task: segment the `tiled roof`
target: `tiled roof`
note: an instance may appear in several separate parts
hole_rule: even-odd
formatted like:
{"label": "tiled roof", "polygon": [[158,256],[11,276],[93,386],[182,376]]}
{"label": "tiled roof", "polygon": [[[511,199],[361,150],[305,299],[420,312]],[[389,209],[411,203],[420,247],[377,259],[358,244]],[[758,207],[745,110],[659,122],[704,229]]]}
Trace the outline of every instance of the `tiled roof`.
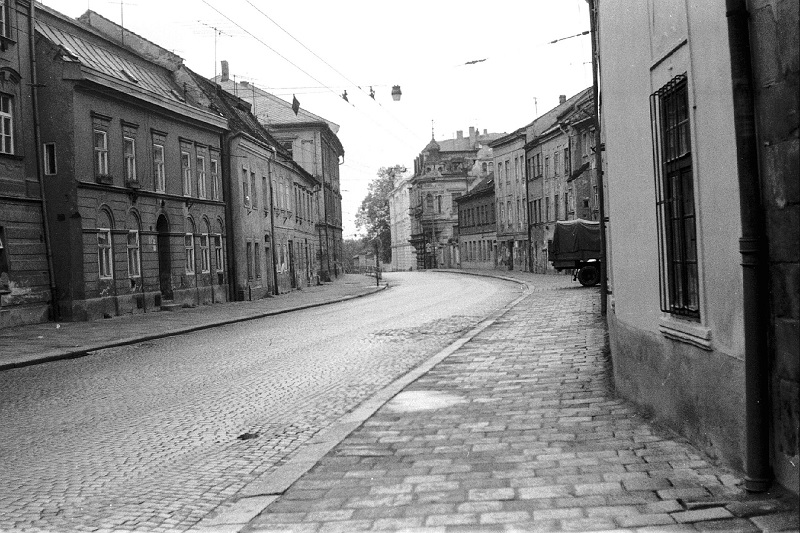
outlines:
{"label": "tiled roof", "polygon": [[254,86],[249,84],[236,83],[232,80],[221,82],[219,76],[213,79],[225,90],[253,103],[254,113],[262,124],[269,126],[316,123],[326,123],[334,134],[338,133],[339,125],[308,111],[301,105],[297,115],[293,112],[291,103]]}
{"label": "tiled roof", "polygon": [[530,123],[526,128],[527,139],[532,140],[536,137],[541,135],[555,125],[559,116],[573,105],[589,95],[591,95],[592,87],[585,89],[568,99],[563,103],[551,109]]}
{"label": "tiled roof", "polygon": [[[114,46],[110,43],[102,45],[89,38],[76,34],[80,31],[70,32],[60,27],[56,27],[41,20],[36,20],[36,31],[54,45],[62,50],[62,56],[65,60],[80,62],[83,66],[126,83],[135,85],[144,90],[178,101],[182,101],[178,88],[172,81],[171,73],[165,69],[153,65],[148,68],[143,67],[141,63],[126,58],[124,53],[117,53]],[[77,23],[70,20],[73,25]]]}

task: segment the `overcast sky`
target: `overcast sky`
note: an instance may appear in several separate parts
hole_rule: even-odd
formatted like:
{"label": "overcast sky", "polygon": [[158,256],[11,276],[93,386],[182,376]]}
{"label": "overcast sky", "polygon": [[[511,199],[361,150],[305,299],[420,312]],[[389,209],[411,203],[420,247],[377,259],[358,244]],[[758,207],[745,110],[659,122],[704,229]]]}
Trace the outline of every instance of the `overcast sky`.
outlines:
{"label": "overcast sky", "polygon": [[[493,132],[512,132],[558,104],[559,94],[572,95],[591,85],[591,45],[588,35],[547,44],[589,29],[587,0],[495,0],[491,2],[466,0],[339,1],[323,0],[288,1],[240,0],[122,0],[44,0],[43,4],[76,18],[89,8],[118,23],[124,15],[125,27],[183,57],[188,67],[211,78],[224,58],[230,63],[230,74],[289,100],[295,93],[303,108],[340,124],[339,137],[345,149],[344,164],[340,167],[345,238],[355,235],[354,215],[379,167],[400,164],[413,169],[413,160],[430,140],[432,119],[437,140],[455,137],[456,130],[468,131],[470,125]],[[391,99],[391,85],[401,86],[402,98],[398,103]],[[346,89],[350,104],[338,96]],[[367,95],[371,86],[375,92],[375,101]],[[466,61],[486,60],[468,66]]]}

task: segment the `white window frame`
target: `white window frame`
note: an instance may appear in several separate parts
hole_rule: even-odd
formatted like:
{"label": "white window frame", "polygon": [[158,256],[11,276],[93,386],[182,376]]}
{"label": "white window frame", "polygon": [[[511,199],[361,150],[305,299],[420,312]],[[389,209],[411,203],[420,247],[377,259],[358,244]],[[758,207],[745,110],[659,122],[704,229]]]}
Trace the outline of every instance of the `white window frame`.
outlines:
{"label": "white window frame", "polygon": [[197,192],[198,198],[206,198],[206,194],[207,190],[206,185],[206,178],[205,155],[196,155],[197,188]]}
{"label": "white window frame", "polygon": [[[93,131],[94,139],[93,139],[95,158],[95,173],[100,176],[105,176],[109,174],[108,153],[108,135],[107,131],[95,128]],[[98,135],[101,140],[102,138],[102,143],[98,143]]]}
{"label": "white window frame", "polygon": [[[101,279],[113,279],[113,244],[111,230],[110,228],[97,228],[98,259],[99,277]],[[105,236],[105,243],[101,240]]]}
{"label": "white window frame", "polygon": [[216,272],[220,273],[224,271],[224,262],[223,243],[221,234],[216,234],[212,236],[214,248],[215,256],[215,262]]}
{"label": "white window frame", "polygon": [[192,182],[191,155],[188,151],[181,150],[181,161],[183,192],[183,196],[191,196],[192,192]]}
{"label": "white window frame", "polygon": [[45,175],[53,175],[57,174],[56,144],[57,143],[44,143],[43,148],[43,159],[44,157],[43,166]]}
{"label": "white window frame", "polygon": [[[140,235],[138,230],[129,230],[127,237],[127,239],[128,274],[130,278],[137,278],[141,277],[141,266],[140,243]],[[133,244],[131,239],[133,236]]]}
{"label": "white window frame", "polygon": [[9,154],[14,154],[14,125],[13,98],[8,95],[0,95],[0,153]]}
{"label": "white window frame", "polygon": [[8,8],[6,0],[0,0],[0,36],[7,38],[10,38],[10,31],[8,13]]}
{"label": "white window frame", "polygon": [[136,139],[130,136],[126,135],[123,138],[123,148],[125,176],[126,182],[137,182],[138,180],[136,168]]}
{"label": "white window frame", "polygon": [[210,249],[209,234],[205,233],[200,235],[201,266],[201,273],[210,273]]}
{"label": "white window frame", "polygon": [[194,236],[192,233],[186,233],[184,236],[185,262],[185,270],[186,274],[195,274],[195,259]]}
{"label": "white window frame", "polygon": [[212,182],[212,200],[220,200],[220,191],[219,168],[219,163],[217,159],[211,158],[210,161],[210,170]]}
{"label": "white window frame", "polygon": [[166,186],[165,163],[165,150],[163,145],[158,143],[153,143],[153,150],[154,175],[155,185],[155,190],[158,192],[165,192]]}

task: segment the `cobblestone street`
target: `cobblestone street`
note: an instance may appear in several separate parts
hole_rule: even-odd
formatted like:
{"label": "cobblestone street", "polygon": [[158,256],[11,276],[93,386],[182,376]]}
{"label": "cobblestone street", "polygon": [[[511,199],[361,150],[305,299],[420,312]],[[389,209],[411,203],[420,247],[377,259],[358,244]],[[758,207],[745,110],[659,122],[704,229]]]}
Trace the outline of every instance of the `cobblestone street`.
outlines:
{"label": "cobblestone street", "polygon": [[797,531],[798,526],[796,501],[778,493],[748,497],[736,475],[711,463],[684,440],[651,425],[612,392],[604,324],[599,315],[597,290],[563,282],[566,278],[507,273],[527,280],[535,291],[387,403],[246,527],[245,532],[343,532],[361,530],[417,531]]}
{"label": "cobblestone street", "polygon": [[[84,357],[0,371],[0,465],[0,531],[72,532],[77,531],[185,531],[255,481],[270,478],[273,472],[295,456],[304,444],[385,386],[412,369],[521,293],[518,285],[497,280],[426,276],[394,275],[391,288],[368,297],[95,352]],[[219,313],[218,307],[165,314],[181,328]],[[91,323],[93,335],[113,337],[128,322],[120,319]],[[155,314],[131,319],[144,331],[143,321],[159,317]],[[73,331],[81,327],[77,322],[64,329]]]}

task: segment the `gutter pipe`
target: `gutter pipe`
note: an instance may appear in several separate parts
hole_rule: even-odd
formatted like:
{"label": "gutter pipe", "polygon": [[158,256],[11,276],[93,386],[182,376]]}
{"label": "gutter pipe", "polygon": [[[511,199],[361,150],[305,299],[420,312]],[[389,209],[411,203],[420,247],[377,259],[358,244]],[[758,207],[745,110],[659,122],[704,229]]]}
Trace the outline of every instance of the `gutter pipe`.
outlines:
{"label": "gutter pipe", "polygon": [[726,11],[731,68],[734,112],[734,130],[736,141],[738,182],[740,195],[741,236],[739,242],[742,269],[745,388],[745,489],[750,492],[765,492],[771,484],[769,422],[769,398],[768,387],[769,365],[766,326],[762,318],[768,314],[767,299],[761,296],[768,294],[765,272],[765,250],[761,243],[766,242],[759,174],[749,21],[746,0],[726,0]]}
{"label": "gutter pipe", "polygon": [[48,211],[44,177],[42,169],[41,134],[38,111],[38,83],[35,41],[35,33],[36,1],[30,1],[29,26],[28,30],[31,77],[31,99],[35,145],[36,174],[39,183],[43,222],[44,235],[50,291],[52,319],[56,320],[60,319],[59,304],[57,298],[57,289],[54,276],[54,267]]}

